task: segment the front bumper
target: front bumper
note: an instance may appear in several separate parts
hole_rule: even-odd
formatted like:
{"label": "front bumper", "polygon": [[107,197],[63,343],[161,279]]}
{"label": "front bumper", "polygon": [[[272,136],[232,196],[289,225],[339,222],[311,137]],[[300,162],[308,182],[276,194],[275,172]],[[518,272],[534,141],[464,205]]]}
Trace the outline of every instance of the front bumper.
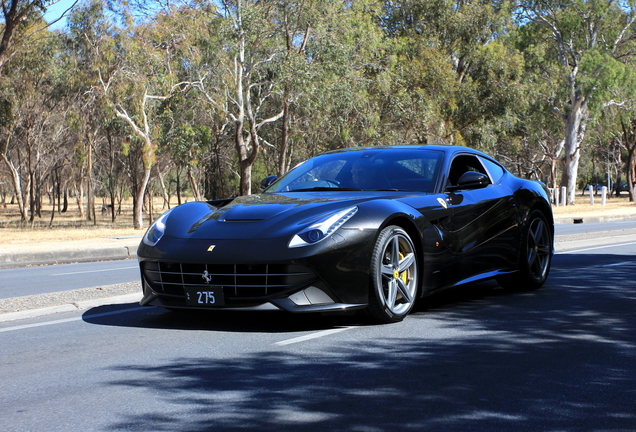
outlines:
{"label": "front bumper", "polygon": [[[370,259],[374,232],[357,230],[354,236],[333,236],[338,242],[329,240],[313,247],[289,249],[286,243],[279,244],[275,241],[241,240],[215,241],[215,248],[210,248],[210,240],[180,239],[172,238],[166,243],[163,238],[158,247],[140,246],[138,253],[144,294],[141,304],[168,308],[246,310],[283,310],[291,312],[316,312],[339,311],[363,308],[368,304]],[[224,300],[221,306],[207,305],[198,306],[186,301],[186,292],[195,293],[199,290],[205,291],[214,287],[222,288]]]}
{"label": "front bumper", "polygon": [[251,311],[278,311],[282,310],[294,313],[325,312],[339,312],[364,308],[367,304],[349,304],[336,302],[322,290],[312,286],[302,290],[283,298],[273,298],[266,301],[258,300],[252,300],[243,304],[226,305],[222,307],[204,307],[188,306],[185,302],[185,298],[167,297],[154,292],[150,286],[144,281],[144,295],[140,303],[143,306],[154,306],[172,309],[195,309],[218,310]]}

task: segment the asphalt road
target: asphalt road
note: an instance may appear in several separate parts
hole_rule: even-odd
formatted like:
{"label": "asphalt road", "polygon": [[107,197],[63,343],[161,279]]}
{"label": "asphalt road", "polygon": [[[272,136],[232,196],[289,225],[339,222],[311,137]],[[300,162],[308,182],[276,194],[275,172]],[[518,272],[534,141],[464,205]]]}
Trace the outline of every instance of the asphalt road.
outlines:
{"label": "asphalt road", "polygon": [[63,291],[74,289],[94,287],[136,281],[140,279],[139,265],[135,259],[124,260],[82,263],[0,269],[0,299],[23,296]]}
{"label": "asphalt road", "polygon": [[506,292],[493,283],[471,285],[429,298],[402,323],[380,326],[363,325],[353,317],[251,313],[220,313],[183,316],[152,308],[140,308],[134,304],[98,307],[87,311],[0,324],[0,417],[3,431],[236,431],[240,430],[313,431],[636,431],[636,305],[636,244],[572,251],[556,255],[548,283],[539,291],[524,293]]}
{"label": "asphalt road", "polygon": [[594,233],[606,231],[614,231],[632,229],[636,229],[636,221],[614,221],[610,222],[589,223],[575,224],[555,224],[555,233],[557,236],[562,235],[589,233]]}

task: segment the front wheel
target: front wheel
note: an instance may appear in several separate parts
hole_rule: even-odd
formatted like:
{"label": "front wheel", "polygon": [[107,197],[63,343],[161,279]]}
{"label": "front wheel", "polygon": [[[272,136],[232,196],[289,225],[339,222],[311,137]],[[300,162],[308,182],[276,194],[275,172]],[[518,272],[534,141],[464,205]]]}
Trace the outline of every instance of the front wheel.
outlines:
{"label": "front wheel", "polygon": [[413,308],[416,298],[418,289],[417,254],[413,243],[409,235],[404,230],[397,226],[389,226],[382,230],[375,244],[371,262],[371,283],[368,312],[371,317],[376,321],[385,323],[398,322],[404,319]]}
{"label": "front wheel", "polygon": [[539,288],[544,284],[547,279],[550,268],[553,251],[553,235],[546,218],[542,212],[538,210],[534,210],[530,214],[523,233],[520,257],[519,271],[515,273],[502,276],[497,279],[498,283],[505,288],[516,290],[534,290]]}

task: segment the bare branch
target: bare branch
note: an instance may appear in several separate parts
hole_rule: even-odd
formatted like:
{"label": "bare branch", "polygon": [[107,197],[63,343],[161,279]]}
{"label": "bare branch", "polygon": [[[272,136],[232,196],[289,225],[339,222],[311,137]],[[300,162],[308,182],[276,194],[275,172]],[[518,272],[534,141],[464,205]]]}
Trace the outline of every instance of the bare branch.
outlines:
{"label": "bare branch", "polygon": [[256,129],[258,129],[264,125],[268,123],[271,123],[276,121],[283,117],[284,111],[280,111],[278,114],[262,121],[260,123],[256,124]]}
{"label": "bare branch", "polygon": [[[616,50],[620,44],[624,42],[623,39],[625,35],[629,28],[633,25],[636,20],[636,14],[629,19],[617,37],[612,47],[612,53],[615,53]],[[633,37],[634,31],[630,36],[630,38]]]}
{"label": "bare branch", "polygon": [[603,107],[616,106],[621,107],[625,106],[626,102],[625,101],[619,102],[613,101],[615,100],[611,100],[603,104]]}

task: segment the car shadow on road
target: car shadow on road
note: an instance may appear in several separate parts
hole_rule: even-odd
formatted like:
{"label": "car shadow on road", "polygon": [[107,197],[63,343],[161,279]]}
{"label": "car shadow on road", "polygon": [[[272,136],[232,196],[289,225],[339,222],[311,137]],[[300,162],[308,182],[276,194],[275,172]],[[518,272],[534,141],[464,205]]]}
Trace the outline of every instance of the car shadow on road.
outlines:
{"label": "car shadow on road", "polygon": [[172,311],[156,307],[141,307],[137,304],[122,304],[95,307],[85,312],[82,317],[85,322],[98,325],[175,330],[205,330],[209,331],[275,333],[297,332],[328,329],[336,327],[354,325],[359,322],[353,313],[345,314],[328,314],[324,315],[308,314],[292,314],[281,311],[202,311],[194,310]]}
{"label": "car shadow on road", "polygon": [[[377,325],[361,313],[355,311],[344,313],[328,313],[294,314],[282,311],[234,311],[218,310],[214,311],[196,310],[178,310],[172,311],[156,307],[142,307],[135,303],[128,304],[106,305],[92,308],[83,314],[83,320],[88,323],[100,325],[180,330],[200,330],[234,332],[283,333],[331,329],[339,327]],[[415,307],[411,315],[475,300],[499,296],[511,295],[511,293],[502,289],[493,281],[486,281],[462,286],[436,293],[423,299]]]}
{"label": "car shadow on road", "polygon": [[[281,333],[321,330],[347,326],[359,326],[376,325],[359,312],[316,314],[293,314],[282,311],[221,311],[181,310],[172,311],[156,307],[141,307],[136,303],[130,304],[106,305],[92,308],[84,313],[83,318],[85,322],[97,325],[182,330],[201,330],[235,332]],[[568,273],[568,268],[573,268],[572,275],[574,282],[582,276],[578,270],[580,255],[561,254],[554,258],[560,263],[560,269],[553,268],[545,288],[535,292],[517,292],[503,289],[493,280],[472,283],[444,290],[423,298],[416,304],[412,313],[407,319],[421,318],[446,309],[453,310],[473,309],[479,305],[503,305],[511,303],[525,302],[528,296],[540,295],[558,283],[561,272]],[[636,258],[628,256],[619,259],[613,255],[596,255],[593,268],[605,270],[585,275],[586,281],[604,283],[620,276],[615,270],[618,263],[634,262]]]}
{"label": "car shadow on road", "polygon": [[[266,349],[235,357],[176,354],[171,359],[158,359],[150,364],[122,364],[110,368],[123,376],[106,384],[127,391],[139,391],[162,400],[163,411],[120,415],[121,421],[110,425],[110,430],[160,430],[361,431],[526,431],[549,430],[572,431],[627,431],[636,428],[636,291],[634,284],[636,257],[594,255],[594,264],[582,270],[577,255],[558,255],[546,288],[534,292],[518,293],[505,292],[490,283],[448,291],[408,317],[404,323],[379,327],[374,337],[369,337],[370,327],[349,331],[336,343],[317,342]],[[223,329],[252,331],[263,324],[265,331],[290,331],[313,327],[311,318],[277,317],[278,323],[258,324],[248,315],[228,317],[229,323],[196,319],[185,326],[169,315],[156,313],[148,316],[130,314],[122,325],[99,320],[95,324]]]}

